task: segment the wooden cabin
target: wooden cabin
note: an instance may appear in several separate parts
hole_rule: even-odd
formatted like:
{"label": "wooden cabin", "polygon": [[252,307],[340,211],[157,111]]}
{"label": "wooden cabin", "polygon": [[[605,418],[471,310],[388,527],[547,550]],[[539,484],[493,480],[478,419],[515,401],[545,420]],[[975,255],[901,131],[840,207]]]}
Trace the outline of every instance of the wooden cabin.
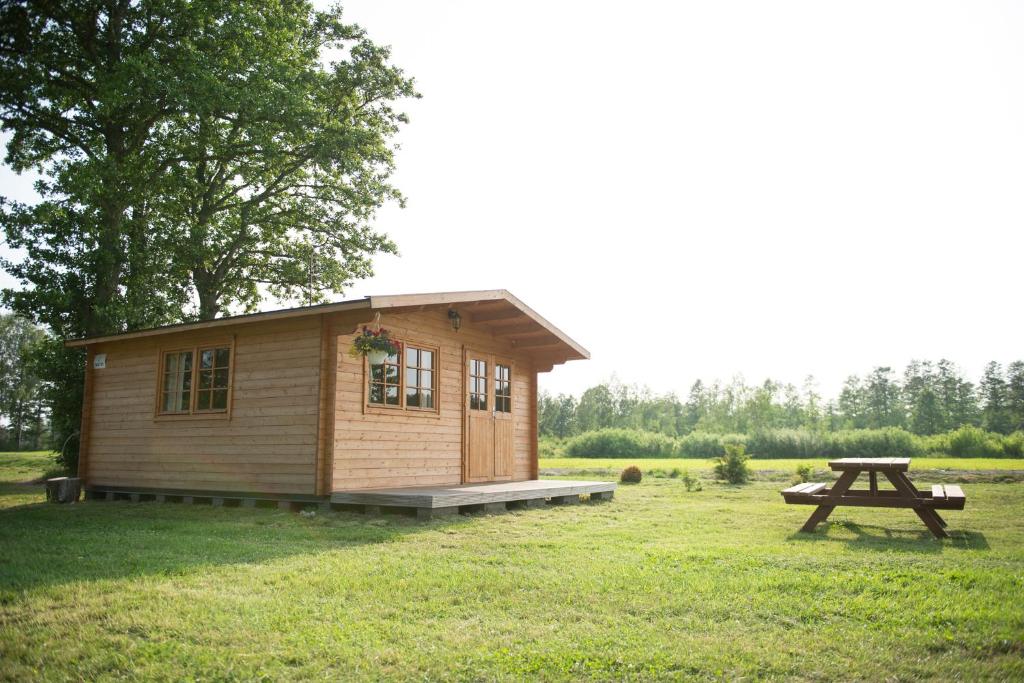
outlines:
{"label": "wooden cabin", "polygon": [[[179,496],[184,499],[314,501],[376,505],[376,500],[421,509],[452,508],[451,501],[503,502],[611,491],[607,486],[566,493],[538,483],[537,375],[569,360],[589,358],[588,351],[505,290],[385,296],[189,323],[66,342],[67,346],[86,348],[87,364],[79,472],[88,496]],[[377,367],[350,353],[352,339],[375,320],[401,342],[402,351]],[[499,492],[480,501],[466,495],[490,490]]]}

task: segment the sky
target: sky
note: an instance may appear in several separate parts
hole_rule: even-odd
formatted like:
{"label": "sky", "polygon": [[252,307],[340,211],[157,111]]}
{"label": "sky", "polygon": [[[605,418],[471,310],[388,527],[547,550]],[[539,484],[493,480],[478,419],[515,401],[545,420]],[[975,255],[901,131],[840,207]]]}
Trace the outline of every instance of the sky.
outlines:
{"label": "sky", "polygon": [[[1024,2],[534,2],[496,3],[360,0],[343,3],[348,18],[392,50],[393,62],[415,78],[423,99],[404,104],[412,122],[400,133],[395,183],[407,197],[407,208],[385,207],[375,225],[397,242],[401,255],[378,257],[375,277],[358,283],[343,296],[500,288],[508,289],[592,352],[592,360],[571,362],[541,376],[542,390],[575,393],[609,378],[685,395],[694,379],[770,378],[799,384],[812,373],[825,396],[836,396],[844,378],[882,364],[902,368],[910,359],[953,359],[976,381],[986,361],[1024,358],[1021,260],[1024,243]],[[0,168],[2,194],[30,200],[31,182]]]}

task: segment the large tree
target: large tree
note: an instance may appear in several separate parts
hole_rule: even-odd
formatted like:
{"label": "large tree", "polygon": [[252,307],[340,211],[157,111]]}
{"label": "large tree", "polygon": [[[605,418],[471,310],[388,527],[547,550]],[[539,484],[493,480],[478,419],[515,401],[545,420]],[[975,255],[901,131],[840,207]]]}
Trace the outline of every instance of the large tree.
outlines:
{"label": "large tree", "polygon": [[[314,287],[335,289],[369,272],[369,256],[394,246],[367,226],[375,208],[398,193],[386,183],[392,167],[390,138],[403,118],[389,107],[394,98],[412,94],[412,83],[387,64],[388,52],[371,44],[357,27],[343,25],[338,11],[318,12],[306,0],[79,0],[72,2],[13,0],[0,4],[0,123],[9,134],[6,161],[14,170],[40,172],[39,202],[29,205],[3,199],[1,219],[7,244],[25,251],[24,259],[3,264],[23,285],[3,293],[5,303],[24,316],[50,326],[57,337],[105,334],[182,319],[188,301],[198,297],[201,315],[209,318],[235,302],[251,308],[265,290],[288,297],[310,280],[310,262],[316,271]],[[54,347],[47,365],[66,396],[76,396],[83,369],[80,355]],[[77,404],[59,406],[73,413],[53,421],[72,430],[78,411]]]}
{"label": "large tree", "polygon": [[[206,80],[212,81],[174,122],[167,156],[178,158],[157,212],[175,236],[174,262],[186,268],[201,319],[214,318],[233,303],[252,310],[267,291],[284,299],[301,294],[318,301],[323,290],[338,292],[354,280],[371,274],[370,256],[381,251],[394,251],[394,245],[368,225],[378,207],[390,199],[401,201],[399,193],[387,181],[393,169],[392,137],[406,117],[392,108],[397,99],[415,96],[412,81],[388,63],[389,51],[373,44],[358,27],[343,23],[339,9],[321,13],[302,11],[279,14],[235,11],[231,18],[243,40],[245,71],[239,70],[238,46],[225,46],[212,38],[196,46],[206,62]],[[326,67],[321,62],[324,51],[338,57]]]}

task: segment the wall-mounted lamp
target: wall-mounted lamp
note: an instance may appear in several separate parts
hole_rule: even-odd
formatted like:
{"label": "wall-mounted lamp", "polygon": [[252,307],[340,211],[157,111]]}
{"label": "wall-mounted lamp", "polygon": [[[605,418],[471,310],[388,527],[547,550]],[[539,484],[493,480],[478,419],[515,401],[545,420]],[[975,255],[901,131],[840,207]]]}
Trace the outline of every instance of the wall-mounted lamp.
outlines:
{"label": "wall-mounted lamp", "polygon": [[462,320],[460,315],[457,311],[453,309],[448,309],[448,317],[451,322],[453,330],[457,331],[461,328],[461,324]]}

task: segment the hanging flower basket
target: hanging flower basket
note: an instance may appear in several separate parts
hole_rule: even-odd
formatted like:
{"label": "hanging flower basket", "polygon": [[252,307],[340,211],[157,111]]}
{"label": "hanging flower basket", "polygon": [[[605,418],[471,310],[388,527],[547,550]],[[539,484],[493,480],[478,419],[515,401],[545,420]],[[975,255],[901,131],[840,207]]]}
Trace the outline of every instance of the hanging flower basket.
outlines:
{"label": "hanging flower basket", "polygon": [[388,356],[400,354],[400,343],[391,338],[389,331],[385,329],[379,329],[374,331],[364,326],[361,334],[354,338],[350,352],[355,357],[366,356],[371,365],[379,365],[384,363]]}

